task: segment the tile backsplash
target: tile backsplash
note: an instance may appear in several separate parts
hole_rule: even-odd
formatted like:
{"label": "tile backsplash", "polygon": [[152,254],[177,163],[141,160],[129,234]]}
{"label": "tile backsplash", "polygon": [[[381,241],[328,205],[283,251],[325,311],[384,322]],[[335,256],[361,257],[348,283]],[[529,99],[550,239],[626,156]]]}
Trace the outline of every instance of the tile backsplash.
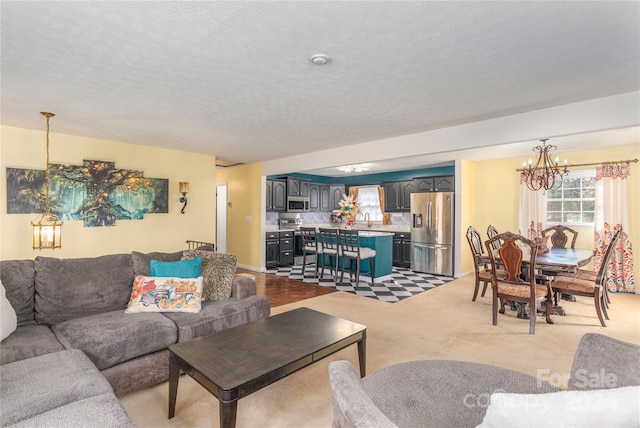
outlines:
{"label": "tile backsplash", "polygon": [[[313,211],[315,212],[300,213],[300,217],[302,220],[303,224],[330,224],[330,217],[331,213],[327,211]],[[406,226],[410,225],[410,213],[391,213],[391,225]],[[266,212],[266,226],[277,226],[278,224],[279,212]]]}

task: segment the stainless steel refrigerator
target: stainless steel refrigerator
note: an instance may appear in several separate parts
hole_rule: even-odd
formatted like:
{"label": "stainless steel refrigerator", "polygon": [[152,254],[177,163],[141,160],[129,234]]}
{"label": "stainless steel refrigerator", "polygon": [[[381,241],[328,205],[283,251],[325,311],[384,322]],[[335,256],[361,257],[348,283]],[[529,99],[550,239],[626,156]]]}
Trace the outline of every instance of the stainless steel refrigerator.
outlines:
{"label": "stainless steel refrigerator", "polygon": [[410,197],[411,225],[411,270],[421,272],[447,276],[453,276],[453,242],[454,196],[453,192],[433,192],[431,193],[412,193]]}

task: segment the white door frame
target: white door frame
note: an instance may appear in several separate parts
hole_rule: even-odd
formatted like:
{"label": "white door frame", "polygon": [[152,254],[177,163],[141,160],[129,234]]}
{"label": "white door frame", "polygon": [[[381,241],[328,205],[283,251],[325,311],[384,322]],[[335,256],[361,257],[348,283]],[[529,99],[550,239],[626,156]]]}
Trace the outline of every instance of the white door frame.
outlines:
{"label": "white door frame", "polygon": [[227,249],[226,247],[227,239],[227,183],[216,185],[216,251],[222,253],[226,253]]}

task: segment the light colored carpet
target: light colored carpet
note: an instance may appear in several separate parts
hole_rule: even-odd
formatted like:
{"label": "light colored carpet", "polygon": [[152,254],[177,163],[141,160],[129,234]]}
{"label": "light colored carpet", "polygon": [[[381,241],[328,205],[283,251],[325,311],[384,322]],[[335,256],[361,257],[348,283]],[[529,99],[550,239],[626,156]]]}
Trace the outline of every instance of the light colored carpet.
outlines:
{"label": "light colored carpet", "polygon": [[[568,376],[574,352],[582,335],[588,332],[597,332],[640,345],[640,295],[614,294],[606,329],[600,326],[591,300],[579,297],[576,303],[562,301],[568,316],[554,316],[555,325],[547,324],[538,316],[535,335],[528,335],[529,320],[516,319],[516,313],[507,308],[505,315],[499,315],[497,327],[491,324],[491,300],[488,294],[472,303],[473,277],[467,276],[392,305],[387,303],[340,292],[314,298],[272,309],[272,315],[304,306],[367,325],[367,373],[400,362],[423,359],[446,359],[470,361],[494,365],[526,373],[559,384]],[[330,427],[332,419],[332,398],[327,375],[327,364],[333,360],[348,359],[357,367],[357,350],[353,345],[239,401],[237,427]],[[168,383],[164,383],[121,397],[121,401],[134,423],[141,427],[219,427],[218,401],[187,375],[180,378],[175,418],[167,420],[168,398]]]}

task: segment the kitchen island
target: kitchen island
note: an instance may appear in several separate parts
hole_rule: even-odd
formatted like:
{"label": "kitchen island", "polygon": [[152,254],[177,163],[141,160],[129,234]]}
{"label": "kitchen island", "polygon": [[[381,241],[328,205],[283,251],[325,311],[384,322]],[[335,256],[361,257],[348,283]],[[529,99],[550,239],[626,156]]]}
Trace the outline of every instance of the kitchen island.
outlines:
{"label": "kitchen island", "polygon": [[[376,255],[373,259],[374,267],[374,279],[384,277],[391,275],[392,271],[393,240],[394,234],[389,232],[369,231],[361,231],[359,233],[361,247],[367,247],[376,250]],[[371,260],[363,260],[361,263],[361,276],[371,277]]]}
{"label": "kitchen island", "polygon": [[[390,232],[372,231],[367,231],[359,230],[360,246],[370,248],[376,251],[376,256],[372,259],[361,260],[360,277],[368,277],[363,281],[370,281],[371,275],[371,263],[373,262],[375,279],[382,279],[391,275],[392,271],[392,263],[393,241],[394,234]],[[345,264],[345,278],[348,278],[348,269],[349,265],[347,261]],[[338,262],[338,271],[340,270],[342,263],[341,257]],[[329,266],[330,262],[326,259],[325,266]]]}

